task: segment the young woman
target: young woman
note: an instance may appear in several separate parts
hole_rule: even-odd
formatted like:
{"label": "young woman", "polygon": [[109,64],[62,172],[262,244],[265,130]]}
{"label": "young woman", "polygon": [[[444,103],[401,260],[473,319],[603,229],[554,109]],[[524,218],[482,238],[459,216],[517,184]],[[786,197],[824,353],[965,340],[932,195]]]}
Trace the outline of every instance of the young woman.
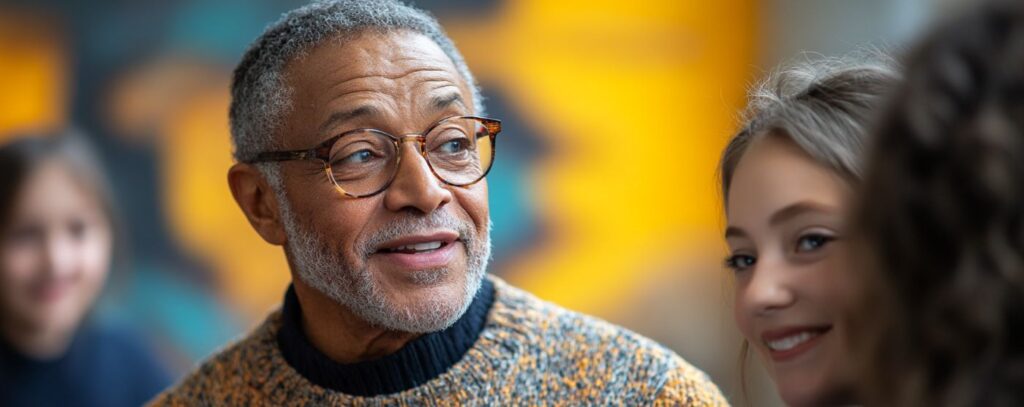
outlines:
{"label": "young woman", "polygon": [[847,209],[852,189],[861,179],[860,158],[866,127],[880,104],[880,98],[894,83],[897,77],[882,58],[874,57],[861,60],[818,60],[787,68],[769,77],[751,93],[743,127],[729,143],[723,155],[720,168],[727,224],[725,235],[730,251],[726,263],[735,275],[735,319],[746,340],[744,358],[750,348],[760,355],[782,399],[789,405],[838,405],[854,401],[855,377],[847,365],[843,318],[845,291],[837,278],[846,257]]}
{"label": "young woman", "polygon": [[88,321],[88,315],[104,285],[110,269],[116,238],[110,192],[96,161],[74,135],[54,135],[19,139],[0,147],[0,384],[0,405],[139,406],[169,383],[169,377],[141,343],[133,335]]}
{"label": "young woman", "polygon": [[963,14],[931,35],[908,59],[905,82],[878,128],[870,154],[857,215],[857,246],[866,254],[856,256],[864,272],[858,273],[862,302],[852,321],[858,332],[850,340],[855,357],[866,362],[862,377],[870,406],[1024,406],[1024,135],[1024,3],[1017,1],[991,4]]}

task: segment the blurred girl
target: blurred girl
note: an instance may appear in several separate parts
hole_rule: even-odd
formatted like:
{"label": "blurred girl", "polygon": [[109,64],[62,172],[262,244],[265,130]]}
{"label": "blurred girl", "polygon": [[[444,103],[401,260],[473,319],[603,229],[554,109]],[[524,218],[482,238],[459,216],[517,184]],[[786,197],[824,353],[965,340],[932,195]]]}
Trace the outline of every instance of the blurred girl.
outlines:
{"label": "blurred girl", "polygon": [[1024,406],[1024,133],[1024,2],[1014,1],[975,9],[935,31],[911,56],[907,64],[907,83],[898,90],[893,108],[884,116],[871,151],[856,223],[862,230],[863,255],[856,256],[862,269],[862,303],[852,322],[858,329],[851,342],[858,358],[867,362],[863,376],[870,405],[919,406]]}
{"label": "blurred girl", "polygon": [[791,67],[769,77],[751,93],[743,127],[725,149],[720,168],[727,223],[725,236],[730,250],[726,263],[735,275],[735,320],[745,338],[744,359],[750,347],[760,355],[782,399],[789,405],[838,405],[855,401],[853,370],[848,368],[843,333],[844,289],[836,278],[846,256],[847,208],[853,186],[861,179],[860,158],[866,125],[880,104],[879,99],[894,82],[896,75],[879,57],[864,61],[820,60]]}
{"label": "blurred girl", "polygon": [[136,338],[124,332],[90,323],[88,315],[107,279],[117,238],[111,193],[96,160],[74,135],[21,138],[0,148],[0,406],[31,405],[138,406],[169,384],[168,376]]}

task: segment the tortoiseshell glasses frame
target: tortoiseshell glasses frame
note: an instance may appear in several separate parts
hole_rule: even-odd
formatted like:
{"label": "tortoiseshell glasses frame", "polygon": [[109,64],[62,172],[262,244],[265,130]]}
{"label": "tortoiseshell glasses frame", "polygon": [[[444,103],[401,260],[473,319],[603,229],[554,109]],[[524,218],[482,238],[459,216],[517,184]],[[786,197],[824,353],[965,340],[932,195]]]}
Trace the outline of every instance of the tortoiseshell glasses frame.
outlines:
{"label": "tortoiseshell glasses frame", "polygon": [[401,159],[400,146],[407,141],[416,141],[420,155],[424,158],[434,176],[445,184],[458,187],[468,187],[480,181],[489,173],[494,161],[496,136],[501,130],[501,120],[474,116],[453,116],[439,120],[422,132],[398,136],[372,128],[355,129],[336,135],[309,149],[263,152],[245,163],[274,162],[303,160],[323,163],[324,171],[339,192],[349,198],[362,198],[379,194],[389,187],[397,174]]}

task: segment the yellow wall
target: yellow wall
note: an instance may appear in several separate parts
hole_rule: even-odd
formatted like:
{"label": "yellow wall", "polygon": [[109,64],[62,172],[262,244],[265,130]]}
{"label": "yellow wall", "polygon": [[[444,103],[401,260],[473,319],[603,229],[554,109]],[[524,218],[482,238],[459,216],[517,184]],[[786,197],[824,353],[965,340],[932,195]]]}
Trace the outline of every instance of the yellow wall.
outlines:
{"label": "yellow wall", "polygon": [[9,10],[0,15],[0,143],[14,132],[52,129],[61,126],[65,121],[68,88],[66,50],[53,22],[35,15],[20,13]]}
{"label": "yellow wall", "polygon": [[[677,270],[664,264],[692,258],[705,265],[709,247],[720,241],[718,200],[714,183],[714,170],[719,152],[731,130],[754,64],[755,6],[751,0],[709,2],[649,1],[625,2],[541,1],[508,1],[492,15],[453,16],[442,22],[487,90],[500,91],[543,140],[549,153],[528,173],[529,199],[539,212],[543,239],[532,244],[502,272],[514,283],[571,308],[600,314],[629,300],[646,282]],[[220,68],[180,62],[171,69],[163,62],[128,75],[114,103],[130,115],[158,115],[164,181],[171,225],[179,241],[197,256],[213,265],[227,299],[255,320],[278,301],[289,278],[281,249],[267,245],[253,232],[231,198],[224,178],[231,163],[227,123],[228,77]],[[160,83],[161,94],[132,95],[147,84]],[[159,106],[145,107],[146,101],[166,101]]]}
{"label": "yellow wall", "polygon": [[546,236],[507,270],[510,279],[545,298],[579,310],[604,314],[608,309],[628,300],[646,280],[659,278],[654,270],[674,270],[659,265],[685,257],[707,256],[708,243],[720,241],[718,200],[714,182],[716,161],[736,118],[754,63],[755,3],[748,0],[707,2],[655,1],[527,1],[512,1],[497,15],[461,21],[446,21],[446,27],[466,57],[471,68],[484,84],[499,87],[543,136],[551,151],[532,173],[537,189],[529,192],[542,216]]}

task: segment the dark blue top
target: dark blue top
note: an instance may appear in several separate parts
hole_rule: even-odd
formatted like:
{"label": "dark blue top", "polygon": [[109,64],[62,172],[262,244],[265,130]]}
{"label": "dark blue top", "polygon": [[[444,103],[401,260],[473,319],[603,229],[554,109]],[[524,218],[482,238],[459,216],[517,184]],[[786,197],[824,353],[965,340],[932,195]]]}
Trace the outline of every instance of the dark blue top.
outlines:
{"label": "dark blue top", "polygon": [[485,325],[488,313],[494,301],[494,283],[485,278],[468,309],[452,326],[442,331],[423,335],[408,343],[396,353],[373,360],[350,364],[337,363],[330,359],[311,344],[303,331],[301,307],[293,288],[289,288],[286,294],[282,312],[282,324],[277,341],[285,360],[301,375],[314,384],[350,395],[365,397],[396,393],[416,387],[441,375],[461,359],[477,340]]}
{"label": "dark blue top", "polygon": [[69,406],[96,407],[140,406],[171,384],[171,377],[138,337],[123,330],[97,326],[82,326],[65,354],[53,360],[38,360],[27,357],[19,353],[4,341],[0,341],[0,406]]}

